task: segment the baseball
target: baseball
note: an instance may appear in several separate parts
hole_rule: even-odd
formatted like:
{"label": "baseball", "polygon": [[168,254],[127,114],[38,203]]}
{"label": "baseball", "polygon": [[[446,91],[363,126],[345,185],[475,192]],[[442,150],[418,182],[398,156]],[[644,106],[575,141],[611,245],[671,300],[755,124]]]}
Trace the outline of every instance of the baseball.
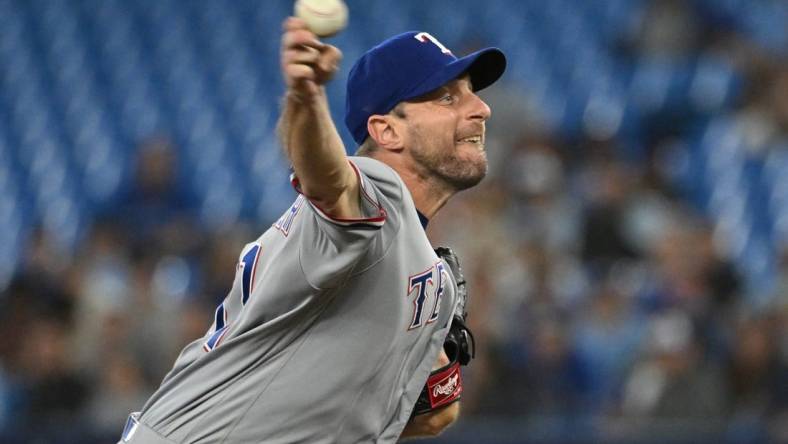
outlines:
{"label": "baseball", "polygon": [[294,7],[296,16],[304,20],[311,31],[319,37],[329,37],[339,32],[346,26],[348,18],[348,10],[346,4],[341,0],[297,0]]}

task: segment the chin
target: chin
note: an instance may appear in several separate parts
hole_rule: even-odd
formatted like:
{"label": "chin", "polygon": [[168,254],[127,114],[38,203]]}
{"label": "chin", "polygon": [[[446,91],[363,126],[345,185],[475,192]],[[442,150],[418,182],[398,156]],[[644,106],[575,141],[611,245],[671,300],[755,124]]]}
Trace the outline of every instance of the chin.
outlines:
{"label": "chin", "polygon": [[470,148],[466,146],[441,152],[440,150],[431,152],[425,150],[415,149],[411,151],[415,161],[423,167],[428,174],[440,180],[456,191],[461,191],[476,185],[485,177],[488,167],[486,153],[477,147]]}
{"label": "chin", "polygon": [[456,163],[452,168],[448,168],[444,175],[445,180],[454,188],[458,191],[461,191],[472,187],[478,184],[486,176],[488,167],[486,157],[483,152],[481,157]]}

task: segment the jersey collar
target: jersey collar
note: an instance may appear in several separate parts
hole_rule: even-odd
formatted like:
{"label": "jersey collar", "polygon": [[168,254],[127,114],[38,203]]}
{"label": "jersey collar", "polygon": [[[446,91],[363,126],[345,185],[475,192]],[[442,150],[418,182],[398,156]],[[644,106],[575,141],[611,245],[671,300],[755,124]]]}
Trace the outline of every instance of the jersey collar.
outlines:
{"label": "jersey collar", "polygon": [[426,228],[429,222],[429,219],[420,212],[421,211],[416,210],[418,216],[421,224],[424,229],[426,230]]}

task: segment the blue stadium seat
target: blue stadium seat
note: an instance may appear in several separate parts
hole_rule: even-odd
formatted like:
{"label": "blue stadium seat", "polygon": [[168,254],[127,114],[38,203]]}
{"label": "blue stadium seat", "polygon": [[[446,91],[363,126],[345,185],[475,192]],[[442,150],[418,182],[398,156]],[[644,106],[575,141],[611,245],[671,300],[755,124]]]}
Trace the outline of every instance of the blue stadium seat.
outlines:
{"label": "blue stadium seat", "polygon": [[201,201],[200,216],[203,222],[210,227],[219,227],[235,223],[241,216],[245,194],[244,189],[236,178],[237,176],[232,169],[226,166],[211,168],[200,173],[200,179],[211,185],[204,188]]}
{"label": "blue stadium seat", "polygon": [[732,165],[741,165],[743,162],[742,136],[738,131],[735,122],[731,116],[723,115],[715,118],[707,125],[701,140],[701,149],[703,154],[709,161],[714,173],[723,173],[725,169]]}
{"label": "blue stadium seat", "polygon": [[277,143],[273,121],[275,117],[272,110],[265,108],[257,107],[253,107],[248,114],[243,116],[239,115],[233,122],[239,126],[233,131],[238,144],[240,145],[234,148],[238,154],[239,160],[252,168],[253,160],[262,151],[269,151],[278,152],[280,149]]}
{"label": "blue stadium seat", "polygon": [[0,252],[0,288],[4,288],[12,277],[17,268],[22,255],[22,249],[25,243],[27,229],[23,219],[19,211],[19,207],[17,203],[21,200],[10,188],[2,188],[6,191],[0,194],[0,245],[4,245]]}
{"label": "blue stadium seat", "polygon": [[279,177],[284,175],[286,183],[288,174],[288,164],[284,159],[284,155],[278,145],[276,139],[273,135],[269,135],[256,150],[248,163],[248,176],[252,189],[257,189],[267,186],[272,177]]}
{"label": "blue stadium seat", "polygon": [[63,154],[58,151],[41,149],[43,146],[36,147],[41,150],[36,156],[29,169],[29,179],[31,187],[35,191],[39,214],[54,200],[60,197],[68,185],[70,179],[69,172]]}
{"label": "blue stadium seat", "polygon": [[55,241],[55,245],[65,251],[73,251],[77,245],[80,238],[85,228],[82,214],[79,205],[73,197],[69,194],[63,193],[48,202],[47,206],[41,210],[41,222],[44,229],[51,238]]}
{"label": "blue stadium seat", "polygon": [[719,112],[731,99],[734,91],[735,79],[732,62],[711,54],[707,53],[700,57],[695,65],[689,88],[689,95],[690,103],[698,110],[706,113]]}
{"label": "blue stadium seat", "polygon": [[634,71],[629,86],[629,95],[634,104],[645,113],[654,113],[660,111],[666,105],[674,74],[673,66],[669,61],[656,58],[646,58],[637,61],[634,67]]}
{"label": "blue stadium seat", "polygon": [[763,181],[768,191],[768,204],[771,217],[773,224],[788,208],[788,177],[785,173],[788,169],[788,142],[784,145],[777,145],[772,147],[768,154],[764,163],[763,176]]}
{"label": "blue stadium seat", "polygon": [[266,175],[259,176],[259,180],[252,189],[251,197],[256,204],[254,216],[263,222],[270,223],[274,222],[291,204],[295,198],[296,194],[289,181],[289,174],[287,169],[281,162],[277,162],[269,166],[269,171]]}
{"label": "blue stadium seat", "polygon": [[582,123],[584,132],[590,135],[597,140],[604,140],[616,136],[621,131],[625,121],[626,103],[625,99],[622,95],[610,90],[600,88],[591,91],[586,102],[582,110]]}
{"label": "blue stadium seat", "polygon": [[743,26],[752,37],[762,46],[784,56],[788,54],[788,19],[788,5],[785,1],[768,0],[759,2],[747,2],[747,4],[739,8],[740,14],[736,15],[742,19]]}
{"label": "blue stadium seat", "polygon": [[150,92],[149,88],[142,86],[131,88],[124,97],[120,98],[120,102],[117,110],[119,123],[120,126],[128,138],[133,141],[139,141],[162,130],[165,126],[163,113],[154,93]]}
{"label": "blue stadium seat", "polygon": [[771,295],[774,293],[776,281],[775,276],[775,251],[771,246],[771,242],[763,236],[754,232],[738,259],[738,264],[744,271],[744,275],[747,280],[747,284],[751,291],[749,294],[750,298],[749,303],[756,307],[761,307],[769,301]]}

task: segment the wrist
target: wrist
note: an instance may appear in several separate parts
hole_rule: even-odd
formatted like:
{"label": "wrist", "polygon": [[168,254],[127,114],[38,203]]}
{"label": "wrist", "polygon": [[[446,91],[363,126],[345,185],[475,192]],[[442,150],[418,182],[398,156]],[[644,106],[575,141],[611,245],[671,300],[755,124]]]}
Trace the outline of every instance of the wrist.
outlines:
{"label": "wrist", "polygon": [[301,105],[310,105],[315,103],[325,97],[325,88],[321,85],[317,85],[317,92],[311,92],[298,89],[288,88],[285,93],[285,100],[291,103]]}

